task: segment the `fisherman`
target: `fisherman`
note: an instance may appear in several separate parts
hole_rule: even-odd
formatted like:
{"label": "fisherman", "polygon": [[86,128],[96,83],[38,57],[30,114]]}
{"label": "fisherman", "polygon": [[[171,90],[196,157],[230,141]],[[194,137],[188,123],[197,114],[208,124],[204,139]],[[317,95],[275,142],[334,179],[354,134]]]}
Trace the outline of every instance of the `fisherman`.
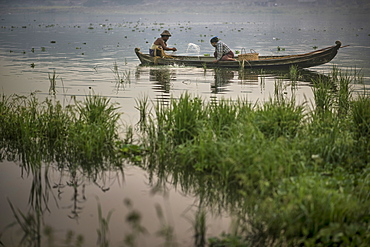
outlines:
{"label": "fisherman", "polygon": [[218,37],[216,36],[211,39],[210,42],[213,47],[215,47],[215,50],[214,55],[216,59],[214,62],[223,61],[236,61],[236,59],[234,59],[234,54],[231,50],[228,45],[221,41],[220,41]]}
{"label": "fisherman", "polygon": [[173,48],[167,47],[167,42],[169,38],[171,35],[169,31],[168,30],[164,30],[161,34],[161,37],[156,39],[149,50],[150,55],[153,56],[154,56],[154,52],[156,51],[156,56],[162,56],[162,54],[161,50],[158,50],[158,48],[161,49],[161,47],[164,51],[167,50],[177,51],[177,50],[174,46]]}

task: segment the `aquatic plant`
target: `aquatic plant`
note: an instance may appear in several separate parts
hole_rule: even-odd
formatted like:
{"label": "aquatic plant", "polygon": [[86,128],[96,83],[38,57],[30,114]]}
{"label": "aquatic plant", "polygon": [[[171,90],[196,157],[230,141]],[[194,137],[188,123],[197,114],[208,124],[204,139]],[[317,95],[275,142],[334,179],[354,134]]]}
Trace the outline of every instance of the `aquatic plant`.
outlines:
{"label": "aquatic plant", "polygon": [[110,210],[106,218],[103,217],[102,213],[102,209],[100,204],[98,201],[98,217],[99,227],[97,230],[98,237],[97,244],[101,247],[106,247],[110,246],[109,235],[109,222],[111,217],[113,213],[113,210]]}
{"label": "aquatic plant", "polygon": [[289,69],[289,78],[294,85],[296,84],[300,76],[298,67],[296,66],[290,66]]}
{"label": "aquatic plant", "polygon": [[139,111],[140,116],[138,124],[142,130],[143,129],[146,127],[147,119],[147,112],[149,112],[149,106],[148,97],[146,96],[145,95],[142,99],[138,100],[136,100],[136,104],[135,108]]}
{"label": "aquatic plant", "polygon": [[367,96],[365,91],[362,95],[361,93],[356,100],[351,102],[351,115],[353,123],[353,127],[356,134],[357,138],[368,138],[370,135],[370,98]]}
{"label": "aquatic plant", "polygon": [[21,227],[23,235],[20,241],[20,245],[24,244],[28,246],[41,246],[41,226],[40,217],[37,216],[38,212],[35,212],[35,214],[31,213],[27,214],[27,215],[22,213],[19,209],[17,211],[14,207],[11,202],[8,201],[14,216],[18,225]]}
{"label": "aquatic plant", "polygon": [[[109,99],[95,95],[91,95],[87,96],[84,102],[75,100],[73,105],[63,107],[59,101],[54,101],[47,99],[43,102],[39,102],[35,95],[28,97],[14,95],[16,96],[7,97],[3,95],[0,102],[0,110],[1,114],[0,119],[1,124],[0,133],[1,147],[8,151],[17,150],[24,164],[40,164],[41,161],[48,162],[57,161],[64,165],[66,161],[77,164],[83,164],[83,167],[91,171],[94,169],[88,164],[101,164],[110,159],[114,164],[116,157],[116,148],[115,143],[118,138],[118,122],[120,114],[117,111],[117,107],[110,103]],[[38,151],[43,149],[43,153]]]}
{"label": "aquatic plant", "polygon": [[320,75],[314,82],[313,92],[314,96],[315,103],[314,104],[316,111],[316,115],[320,114],[324,114],[333,110],[334,102],[334,89],[333,91],[334,84],[333,84],[325,77]]}
{"label": "aquatic plant", "polygon": [[48,74],[49,80],[50,81],[49,94],[55,95],[56,93],[56,80],[58,76],[56,76],[56,74],[55,70],[54,70],[52,75],[51,76],[49,72]]}
{"label": "aquatic plant", "polygon": [[121,87],[124,88],[125,84],[130,83],[131,83],[131,72],[129,71],[124,71],[120,73],[118,66],[116,62],[114,62],[112,72],[114,73],[117,90]]}
{"label": "aquatic plant", "polygon": [[[35,96],[28,97],[18,96],[7,97],[3,95],[0,101],[0,140],[2,158],[7,154],[14,159],[18,154],[26,170],[33,172],[35,189],[29,201],[34,205],[42,205],[42,194],[36,192],[48,188],[40,186],[40,174],[37,170],[42,162],[56,162],[59,169],[71,171],[71,177],[79,172],[96,179],[96,174],[107,169],[122,169],[122,158],[127,158],[148,171],[150,183],[154,186],[164,186],[170,183],[183,192],[197,195],[202,202],[202,209],[198,211],[194,221],[195,243],[201,246],[205,243],[206,215],[204,210],[226,210],[237,217],[239,231],[209,239],[208,243],[213,246],[227,245],[256,246],[366,246],[370,241],[368,222],[370,202],[369,145],[370,99],[365,92],[352,98],[351,84],[362,78],[334,69],[330,76],[318,76],[313,82],[314,101],[311,109],[286,96],[282,79],[275,82],[275,95],[267,101],[252,104],[246,99],[220,99],[208,101],[186,93],[165,103],[159,101],[151,108],[146,97],[136,102],[140,115],[140,140],[133,142],[133,129],[128,129],[124,140],[119,139],[117,124],[119,118],[118,107],[110,103],[109,99],[94,95],[87,96],[84,102],[75,101],[66,107],[49,99],[40,103]],[[133,247],[146,230],[141,223],[141,216],[128,200],[124,202],[131,211],[126,218],[132,231],[125,236],[125,244]],[[173,229],[165,220],[161,211],[157,209],[161,228],[158,233],[168,245],[175,243]],[[100,236],[108,236],[107,225],[111,216],[104,218],[101,214]],[[37,207],[39,213],[46,208]],[[31,232],[26,225],[23,231]],[[101,245],[108,242],[102,238]],[[25,220],[18,220],[21,226]]]}
{"label": "aquatic plant", "polygon": [[148,170],[150,177],[157,176],[156,186],[170,183],[188,193],[193,193],[199,196],[206,206],[229,210],[238,215],[243,229],[239,235],[227,235],[210,241],[213,245],[231,242],[252,246],[321,246],[338,245],[358,246],[365,245],[370,241],[368,225],[370,199],[370,183],[365,179],[369,177],[369,97],[365,94],[352,99],[350,85],[358,77],[334,69],[330,76],[320,76],[315,79],[313,88],[315,101],[312,111],[305,105],[298,105],[293,98],[287,98],[283,86],[277,80],[275,94],[269,101],[251,105],[246,99],[230,100],[222,99],[208,102],[198,97],[192,97],[186,93],[175,99],[171,99],[168,106],[156,104],[153,114],[147,113],[146,128],[142,130],[142,140],[148,155],[144,158],[142,166]]}
{"label": "aquatic plant", "polygon": [[206,230],[207,232],[206,219],[207,215],[206,214],[206,209],[200,205],[199,206],[197,211],[195,214],[195,218],[193,223],[194,235],[194,246],[198,246],[201,247],[206,246]]}

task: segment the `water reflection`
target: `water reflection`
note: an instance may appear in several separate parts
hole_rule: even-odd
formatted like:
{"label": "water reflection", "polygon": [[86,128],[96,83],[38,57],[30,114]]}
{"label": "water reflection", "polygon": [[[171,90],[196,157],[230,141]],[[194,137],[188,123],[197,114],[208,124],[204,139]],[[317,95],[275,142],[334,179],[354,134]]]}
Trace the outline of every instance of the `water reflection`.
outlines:
{"label": "water reflection", "polygon": [[216,94],[219,93],[226,92],[227,90],[227,86],[231,81],[234,78],[235,72],[231,70],[225,69],[214,69],[214,80],[211,84],[210,86],[211,88],[211,92]]}
{"label": "water reflection", "polygon": [[259,78],[259,74],[262,74],[262,72],[259,73],[254,71],[248,70],[240,70],[238,74],[238,79],[241,84],[246,83],[258,83]]}
{"label": "water reflection", "polygon": [[160,68],[156,69],[152,68],[149,73],[149,80],[155,83],[153,87],[154,91],[158,91],[166,93],[170,93],[171,86],[170,82],[176,80],[175,73],[174,69],[172,71],[168,68]]}
{"label": "water reflection", "polygon": [[154,91],[159,93],[161,94],[156,96],[156,99],[163,103],[168,103],[170,98],[171,85],[171,81],[175,81],[176,79],[176,74],[175,70],[171,70],[168,68],[151,68],[149,72],[149,81],[150,81],[154,83],[153,88]]}
{"label": "water reflection", "polygon": [[151,83],[156,100],[167,103],[171,97],[178,97],[177,93],[196,88],[204,90],[200,94],[212,94],[211,98],[223,96],[227,94],[239,97],[244,94],[247,94],[248,98],[254,96],[256,100],[263,101],[273,94],[274,90],[274,84],[278,81],[282,81],[288,86],[292,84],[298,87],[302,92],[302,98],[306,94],[310,95],[310,87],[320,78],[324,78],[329,76],[318,72],[305,69],[277,70],[230,69],[223,68],[211,69],[189,68],[165,67],[146,67],[138,66],[136,73],[140,81],[145,81],[147,77]]}
{"label": "water reflection", "polygon": [[[17,125],[12,125],[13,117],[17,119],[19,112],[13,109],[13,114],[6,111],[8,106],[18,105],[14,102],[1,104],[1,112],[7,112],[3,117],[9,117],[1,127],[2,139],[1,162],[21,162],[22,181],[31,181],[31,186],[23,189],[21,193],[28,193],[28,203],[23,204],[16,200],[8,199],[12,215],[2,216],[3,224],[12,223],[12,227],[5,229],[4,234],[0,235],[0,241],[7,244],[13,236],[21,245],[34,246],[44,246],[44,241],[50,241],[50,247],[64,237],[55,238],[55,230],[63,227],[63,231],[77,224],[78,229],[71,233],[74,237],[73,241],[68,236],[66,241],[79,242],[78,246],[85,242],[90,246],[95,243],[95,238],[105,243],[109,242],[110,228],[110,216],[117,207],[114,201],[121,200],[118,204],[122,204],[122,198],[129,198],[135,194],[133,199],[141,202],[127,214],[125,222],[114,219],[112,224],[115,229],[131,229],[138,243],[136,246],[144,246],[139,243],[140,237],[136,231],[137,224],[141,224],[150,230],[158,221],[149,217],[149,220],[143,218],[141,223],[141,215],[145,213],[147,218],[152,208],[145,200],[157,200],[146,197],[158,195],[153,188],[153,193],[148,196],[143,196],[143,191],[151,191],[147,183],[147,177],[137,180],[143,172],[135,171],[134,186],[122,193],[121,189],[122,181],[126,181],[124,169],[133,164],[140,166],[143,150],[140,146],[133,144],[132,134],[128,133],[124,140],[117,140],[113,130],[99,134],[105,137],[111,135],[112,139],[99,139],[97,129],[110,130],[105,121],[91,121],[105,115],[105,111],[98,113],[90,103],[86,113],[81,104],[79,116],[89,113],[88,122],[74,122],[64,116],[59,104],[55,105],[46,100],[49,114],[47,119],[44,112],[37,111],[39,105],[35,99],[31,97],[31,101],[23,100],[20,109],[23,114],[32,116],[26,123],[20,120],[25,116],[21,115]],[[159,220],[167,234],[159,236],[168,241],[172,241],[173,228],[163,214],[158,214]],[[176,193],[178,207],[179,211],[193,203],[194,197]],[[98,201],[104,201],[104,206],[98,205],[98,217],[94,216],[96,211],[91,202],[96,197]],[[90,156],[88,151],[97,144],[106,146],[96,151]],[[178,231],[185,232],[189,230],[189,224],[177,225]],[[172,188],[160,187],[169,201],[169,196]],[[131,236],[122,236],[122,232],[114,237],[114,241],[120,241]],[[58,129],[58,122],[62,119],[61,123],[68,123],[67,127]],[[27,125],[23,133],[18,136],[17,127],[23,127]],[[88,137],[84,134],[91,136],[97,143],[85,142]],[[21,229],[22,236],[18,238],[15,234],[18,229]],[[104,213],[103,206],[110,210],[107,217]],[[46,124],[48,132],[44,131],[42,124]],[[32,102],[31,106],[25,107],[26,102]],[[115,145],[111,146],[107,144],[115,140]],[[9,188],[3,189],[9,196]],[[75,127],[85,127],[85,131]],[[105,195],[108,191],[110,195],[104,199]],[[94,234],[98,226],[98,235]],[[20,169],[13,165],[13,170]],[[57,114],[52,110],[58,108]],[[4,212],[9,211],[7,205]],[[175,217],[178,222],[181,217]],[[157,211],[161,206],[156,205]],[[185,214],[178,211],[178,215]],[[85,240],[82,236],[89,236]],[[13,184],[6,182],[10,187]],[[44,120],[41,125],[40,119]],[[81,231],[85,233],[80,235]]]}

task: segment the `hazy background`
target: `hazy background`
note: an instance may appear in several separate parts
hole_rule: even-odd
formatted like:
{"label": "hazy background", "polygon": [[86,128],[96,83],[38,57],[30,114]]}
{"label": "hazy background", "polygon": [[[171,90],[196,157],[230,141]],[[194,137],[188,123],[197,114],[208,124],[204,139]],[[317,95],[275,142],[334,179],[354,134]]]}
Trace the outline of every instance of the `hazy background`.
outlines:
{"label": "hazy background", "polygon": [[277,12],[289,8],[296,7],[312,9],[313,7],[317,11],[323,11],[323,9],[316,7],[326,7],[334,11],[339,11],[345,9],[364,13],[368,12],[370,8],[370,4],[368,0],[200,0],[174,0],[170,1],[164,0],[0,0],[1,11],[7,11],[15,8],[19,11],[26,9],[29,11],[30,7],[38,7],[43,6],[45,10],[52,7],[72,7],[74,8],[91,7],[108,8],[114,7],[114,11],[145,11],[161,13],[181,11],[183,13],[187,12],[222,13],[236,13],[261,7],[275,7]]}

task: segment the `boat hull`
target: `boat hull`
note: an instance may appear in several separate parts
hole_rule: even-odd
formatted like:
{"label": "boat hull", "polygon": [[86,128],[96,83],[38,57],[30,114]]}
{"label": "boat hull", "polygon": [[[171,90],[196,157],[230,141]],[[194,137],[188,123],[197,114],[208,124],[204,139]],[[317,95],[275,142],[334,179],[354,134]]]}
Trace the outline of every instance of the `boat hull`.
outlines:
{"label": "boat hull", "polygon": [[141,53],[140,48],[135,48],[135,52],[139,59],[142,65],[169,65],[188,66],[210,68],[251,68],[260,69],[264,68],[279,69],[285,69],[294,66],[301,68],[313,67],[330,62],[336,55],[341,45],[341,41],[336,41],[334,46],[329,47],[311,52],[302,54],[285,56],[260,56],[258,60],[248,61],[218,61],[216,64],[213,57],[207,56],[177,56],[175,55],[171,56],[167,55],[163,57],[152,57],[148,54]]}

